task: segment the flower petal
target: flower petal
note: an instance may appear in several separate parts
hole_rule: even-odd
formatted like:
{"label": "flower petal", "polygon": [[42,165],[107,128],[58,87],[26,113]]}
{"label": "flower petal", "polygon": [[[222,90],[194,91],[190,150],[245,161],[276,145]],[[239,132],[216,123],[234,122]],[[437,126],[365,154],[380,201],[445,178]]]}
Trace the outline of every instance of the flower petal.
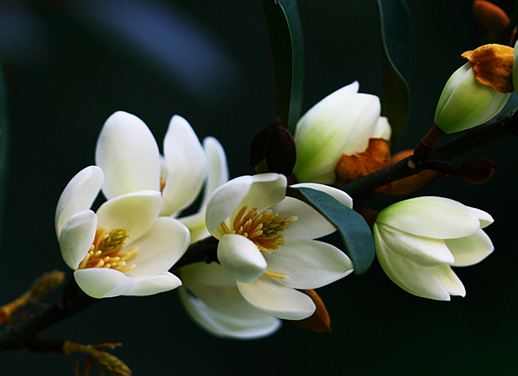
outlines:
{"label": "flower petal", "polygon": [[[294,239],[312,239],[321,237],[332,233],[337,230],[331,223],[316,210],[309,205],[299,200],[287,196],[284,200],[277,204],[273,205],[270,209],[281,217],[291,216],[295,216],[299,219],[289,225],[288,229],[283,232],[287,240]],[[320,184],[310,183],[292,185],[293,188],[304,187],[321,191],[330,195],[338,201],[352,209],[352,199],[344,192],[335,188]]]}
{"label": "flower petal", "polygon": [[157,218],[160,210],[161,202],[161,196],[159,191],[142,191],[131,193],[111,199],[104,203],[97,212],[98,220],[98,225],[105,227],[110,230],[113,229],[123,228],[128,229],[128,233],[130,237],[129,242],[133,242],[146,232]]}
{"label": "flower petal", "polygon": [[450,295],[460,296],[464,297],[466,293],[464,286],[460,280],[452,270],[449,265],[443,265],[436,268],[428,269],[428,271],[437,277],[444,285],[448,291]]}
{"label": "flower petal", "polygon": [[371,138],[380,139],[384,139],[388,141],[390,140],[391,135],[392,131],[389,123],[387,118],[382,116],[378,118],[378,120],[373,134],[372,134]]}
{"label": "flower petal", "polygon": [[480,228],[484,228],[488,226],[494,222],[494,220],[491,215],[486,212],[476,208],[470,207],[468,207],[480,221]]}
{"label": "flower petal", "polygon": [[450,250],[442,239],[437,239],[418,236],[407,233],[382,224],[377,224],[379,232],[384,242],[388,248],[402,256],[421,266],[428,267],[436,267],[445,264],[453,264],[455,261],[454,257]]}
{"label": "flower petal", "polygon": [[445,241],[450,250],[453,254],[455,261],[452,265],[455,266],[467,266],[476,264],[484,259],[493,252],[494,247],[489,237],[483,230],[479,230],[473,234],[466,237],[455,239],[449,239]]}
{"label": "flower petal", "polygon": [[65,188],[58,202],[55,217],[55,224],[56,232],[58,237],[64,225],[71,216],[79,212],[90,208],[93,202],[99,193],[103,183],[104,175],[102,170],[96,166],[89,166],[82,170],[72,178]]}
{"label": "flower petal", "polygon": [[204,208],[213,192],[220,186],[227,182],[229,178],[229,174],[226,156],[223,148],[217,139],[210,137],[204,139],[203,145],[207,155],[208,169],[208,175],[205,187],[201,208]]}
{"label": "flower petal", "polygon": [[75,279],[80,288],[88,295],[94,298],[102,298],[113,297],[125,294],[133,289],[135,285],[134,280],[123,273],[113,269],[103,268],[91,268],[87,269],[81,269],[74,272]]}
{"label": "flower petal", "polygon": [[165,216],[170,215],[179,211],[190,205],[198,195],[201,189],[207,173],[207,158],[205,152],[192,128],[186,120],[180,116],[174,115],[170,122],[168,130],[164,139],[164,151],[165,163],[167,171],[166,183],[163,192],[163,197],[164,201],[161,214]]}
{"label": "flower petal", "polygon": [[480,222],[471,209],[456,201],[440,197],[429,197],[420,197],[401,201],[388,207],[380,212],[376,222],[388,225],[394,228],[416,235],[433,238],[446,239],[463,237],[472,234],[480,228]]}
{"label": "flower petal", "polygon": [[144,122],[134,115],[121,111],[117,111],[106,120],[98,139],[96,149],[96,164],[103,169],[106,177],[103,187],[103,192],[108,199],[132,192],[147,190],[160,190],[160,163],[158,147],[152,134]]}
{"label": "flower petal", "polygon": [[140,237],[129,245],[130,248],[137,248],[139,252],[129,261],[137,266],[125,273],[136,280],[153,276],[168,270],[182,257],[190,243],[190,237],[188,229],[177,220],[169,217],[159,217],[144,235]]}
{"label": "flower petal", "polygon": [[93,211],[89,210],[84,210],[72,216],[64,225],[59,238],[59,243],[63,259],[70,268],[74,270],[76,269],[89,251],[93,243],[95,237],[97,226],[97,217]]}
{"label": "flower petal", "polygon": [[389,278],[397,285],[404,290],[410,293],[421,297],[438,300],[450,301],[450,294],[442,282],[434,275],[426,269],[403,257],[392,251],[384,242],[379,233],[378,226],[375,225],[373,229],[377,256],[381,266]]}
{"label": "flower petal", "polygon": [[341,250],[330,244],[318,241],[310,240],[302,240],[298,241],[291,241],[286,245],[281,247],[270,254],[264,254],[268,264],[268,270],[275,272],[282,273],[287,275],[287,279],[276,279],[277,282],[286,286],[298,289],[313,289],[321,287],[333,282],[346,276],[354,270],[351,260]]}
{"label": "flower petal", "polygon": [[237,281],[248,283],[254,281],[261,276],[266,269],[267,265],[266,261],[258,247],[249,239],[241,235],[227,234],[222,237],[219,242],[217,251],[218,259],[222,267]]}
{"label": "flower petal", "polygon": [[237,282],[238,289],[247,302],[258,309],[267,314],[278,318],[290,320],[300,320],[308,317],[312,315],[316,308],[315,304],[307,295],[288,287],[278,284],[270,278],[265,277],[261,277],[252,283],[247,283]]}
{"label": "flower petal", "polygon": [[237,289],[231,298],[227,299],[222,299],[223,304],[217,308],[208,306],[204,301],[189,293],[186,288],[180,288],[179,293],[181,301],[193,320],[201,327],[210,333],[216,336],[225,338],[246,339],[252,339],[261,338],[271,334],[278,330],[282,323],[280,320],[265,314],[254,308],[243,299]]}
{"label": "flower petal", "polygon": [[165,272],[155,275],[135,280],[135,287],[130,291],[123,295],[132,296],[147,296],[156,294],[172,290],[178,288],[182,284],[181,280],[173,274],[169,272],[165,271]]}
{"label": "flower petal", "polygon": [[219,238],[224,234],[221,232],[215,234],[213,230],[240,208],[246,205],[251,209],[256,208],[260,211],[273,205],[283,200],[285,196],[287,183],[286,177],[282,175],[274,173],[267,173],[251,176],[244,176],[233,179],[221,186],[215,190],[207,205],[206,222],[208,230],[215,236]]}

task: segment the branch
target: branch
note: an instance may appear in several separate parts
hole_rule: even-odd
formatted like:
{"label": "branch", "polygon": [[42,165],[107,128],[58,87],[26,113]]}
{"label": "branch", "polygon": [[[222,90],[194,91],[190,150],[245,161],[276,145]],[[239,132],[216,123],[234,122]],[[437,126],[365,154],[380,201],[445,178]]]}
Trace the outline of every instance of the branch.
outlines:
{"label": "branch", "polygon": [[[430,159],[441,160],[447,160],[466,152],[488,144],[498,139],[503,138],[518,136],[518,111],[498,120],[493,120],[474,128],[468,130],[460,134],[455,138],[445,143],[434,148],[430,155]],[[338,187],[346,192],[354,198],[364,198],[372,195],[373,190],[395,181],[418,173],[428,168],[428,161],[416,164],[410,156],[388,167]]]}

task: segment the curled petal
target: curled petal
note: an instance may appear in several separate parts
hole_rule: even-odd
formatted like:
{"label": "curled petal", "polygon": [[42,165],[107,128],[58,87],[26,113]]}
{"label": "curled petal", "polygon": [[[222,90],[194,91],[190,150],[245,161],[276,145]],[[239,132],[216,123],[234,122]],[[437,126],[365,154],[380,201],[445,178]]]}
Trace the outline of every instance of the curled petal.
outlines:
{"label": "curled petal", "polygon": [[421,266],[428,267],[436,267],[445,264],[453,264],[455,261],[453,254],[442,239],[437,239],[418,236],[403,232],[381,224],[377,224],[379,233],[387,247],[393,251]]}
{"label": "curled petal", "polygon": [[479,219],[481,228],[484,228],[488,226],[494,222],[494,220],[490,214],[477,208],[469,207],[469,208],[478,219]]}
{"label": "curled petal", "polygon": [[327,243],[311,240],[301,240],[299,241],[291,241],[286,245],[281,247],[270,254],[265,255],[268,265],[268,270],[286,275],[287,279],[276,279],[277,282],[286,286],[299,289],[313,289],[321,287],[340,279],[348,275],[354,270],[351,260],[339,249]]}
{"label": "curled petal", "polygon": [[270,278],[265,277],[261,277],[252,283],[247,283],[237,282],[238,289],[247,302],[258,309],[267,314],[278,318],[290,320],[300,320],[308,317],[312,315],[316,308],[315,304],[307,295],[288,287],[278,284]]}
{"label": "curled petal", "polygon": [[463,237],[471,234],[480,229],[480,222],[471,209],[456,201],[440,197],[421,197],[405,200],[392,205],[381,211],[376,221],[378,223],[384,224],[408,233],[425,237],[443,239],[447,239]]}
{"label": "curled petal", "polygon": [[96,149],[96,164],[101,167],[106,175],[106,179],[103,186],[103,192],[108,199],[132,192],[147,190],[160,190],[160,163],[158,147],[152,134],[144,122],[134,115],[122,111],[118,111],[111,115],[105,122],[98,139]]}
{"label": "curled petal", "polygon": [[105,298],[119,296],[127,293],[133,289],[135,285],[134,280],[123,273],[113,269],[103,268],[91,268],[87,269],[82,269],[74,271],[74,277],[79,287],[88,295],[94,298]]}
{"label": "curled petal", "polygon": [[241,235],[226,234],[220,239],[217,252],[219,261],[222,267],[237,281],[248,283],[254,281],[261,276],[266,269],[267,265],[266,261],[261,252],[253,242],[247,238]]}
{"label": "curled petal", "polygon": [[213,192],[220,186],[227,182],[229,178],[229,174],[226,156],[223,148],[216,138],[208,137],[204,139],[203,145],[207,155],[208,169],[208,174],[201,208],[204,208]]}
{"label": "curled petal", "polygon": [[455,239],[449,239],[445,241],[455,259],[453,266],[467,266],[476,264],[484,259],[493,252],[494,247],[489,237],[483,230],[479,230],[473,234],[466,237]]}
{"label": "curled petal", "polygon": [[92,204],[99,192],[103,183],[104,177],[103,171],[98,166],[89,166],[82,170],[72,178],[65,188],[58,202],[55,217],[55,226],[58,237],[64,225],[71,216],[79,212],[90,208]]}
{"label": "curled petal", "polygon": [[434,268],[427,270],[437,277],[443,284],[448,291],[450,295],[460,296],[464,297],[466,293],[464,286],[460,280],[452,270],[449,265],[444,265]]}
{"label": "curled petal", "polygon": [[148,230],[157,218],[160,211],[161,203],[161,196],[159,191],[141,191],[139,192],[131,193],[111,199],[104,203],[97,212],[99,226],[102,226],[111,229],[123,228],[127,229],[130,237],[129,242],[135,241]]}
{"label": "curled petal", "polygon": [[181,280],[173,274],[169,272],[162,272],[162,273],[155,275],[135,280],[135,287],[130,291],[123,295],[136,296],[145,296],[152,295],[172,290],[178,287],[182,284]]}
{"label": "curled petal", "polygon": [[381,266],[389,278],[402,289],[412,294],[422,297],[437,300],[450,300],[450,295],[447,289],[441,281],[441,280],[426,269],[392,251],[384,242],[379,233],[378,225],[375,225],[373,229],[376,248],[376,253]]}
{"label": "curled petal", "polygon": [[199,194],[207,173],[207,158],[205,152],[192,128],[186,120],[180,116],[176,115],[171,119],[169,127],[164,140],[164,150],[165,164],[167,171],[166,182],[163,192],[163,200],[162,215],[170,215],[179,211],[190,205]]}
{"label": "curled petal", "polygon": [[204,301],[189,293],[186,288],[181,288],[179,291],[180,298],[184,306],[191,317],[198,325],[210,333],[216,336],[225,338],[246,339],[253,339],[265,337],[277,331],[282,322],[278,319],[265,314],[254,308],[243,299],[236,287],[233,296],[221,300],[224,304],[217,307],[208,306]]}
{"label": "curled petal", "polygon": [[90,210],[84,210],[72,216],[65,224],[60,234],[59,241],[62,256],[67,265],[74,270],[78,267],[81,261],[83,260],[90,249],[95,237],[97,226],[97,216]]}
{"label": "curled petal", "polygon": [[190,242],[190,237],[188,229],[177,220],[169,217],[159,217],[145,234],[129,245],[130,248],[136,248],[138,251],[134,257],[129,261],[137,266],[125,273],[137,280],[154,276],[170,269],[185,252]]}

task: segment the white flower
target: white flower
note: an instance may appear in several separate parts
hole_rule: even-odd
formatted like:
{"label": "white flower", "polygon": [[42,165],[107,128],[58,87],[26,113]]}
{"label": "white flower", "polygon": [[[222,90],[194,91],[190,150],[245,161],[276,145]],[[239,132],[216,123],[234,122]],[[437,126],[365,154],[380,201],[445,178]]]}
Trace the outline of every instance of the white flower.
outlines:
{"label": "white flower", "polygon": [[178,290],[183,304],[193,320],[200,326],[215,336],[228,338],[247,339],[260,338],[274,333],[281,325],[281,320],[266,314],[253,307],[240,294],[235,282],[218,263],[196,263],[180,268],[180,274],[184,285]]}
{"label": "white flower", "polygon": [[145,190],[153,190],[162,192],[162,201],[161,215],[166,216],[174,214],[190,205],[199,194],[207,172],[207,163],[205,153],[196,135],[186,120],[177,115],[173,116],[164,140],[164,158],[160,156],[157,144],[152,134],[146,125],[137,117],[125,112],[117,111],[107,119],[99,136],[96,149],[96,164],[104,171],[106,178],[102,188],[103,192],[108,199],[125,194]]}
{"label": "white flower", "polygon": [[[285,197],[287,181],[283,175],[269,173],[252,176],[244,176],[231,180],[217,189],[210,198],[207,206],[206,219],[207,229],[219,240],[218,249],[218,258],[222,266],[236,282],[238,289],[246,301],[266,314],[283,319],[299,320],[310,316],[315,311],[315,305],[309,297],[295,289],[313,289],[324,286],[345,276],[352,272],[353,268],[351,261],[342,251],[332,245],[312,239],[332,233],[335,229],[325,218],[309,205],[291,197]],[[304,184],[299,186],[322,190],[344,204],[352,207],[352,199],[342,191],[318,184]]]}
{"label": "white flower", "polygon": [[298,121],[294,137],[297,150],[297,161],[293,171],[299,182],[306,182],[333,183],[335,179],[335,168],[344,154],[351,155],[365,152],[369,146],[369,140],[374,137],[389,140],[391,132],[390,126],[386,118],[380,116],[380,102],[377,96],[368,94],[358,93],[359,86],[358,82],[354,82],[329,95],[314,106]]}
{"label": "white flower", "polygon": [[450,300],[450,295],[465,296],[465,288],[450,266],[468,266],[478,263],[490,254],[494,249],[490,239],[482,229],[494,221],[489,214],[480,210],[465,206],[458,202],[440,197],[420,197],[399,202],[388,207],[380,212],[373,229],[377,255],[382,268],[392,281],[409,293],[422,297],[438,300]]}
{"label": "white flower", "polygon": [[91,166],[82,170],[68,183],[59,200],[56,212],[55,225],[63,258],[69,267],[73,269],[76,282],[85,293],[95,298],[102,298],[123,295],[149,295],[173,289],[181,285],[181,281],[167,270],[185,253],[190,242],[189,231],[177,220],[167,217],[159,217],[161,202],[160,192],[152,190],[147,190],[125,194],[108,200],[95,213],[89,208],[100,191],[104,178],[102,170],[96,166]]}
{"label": "white flower", "polygon": [[205,213],[208,200],[216,188],[228,181],[228,175],[229,175],[226,157],[224,150],[220,143],[214,137],[208,137],[204,139],[203,146],[207,156],[208,172],[202,202],[197,213],[186,217],[178,218],[191,232],[191,242],[193,243],[199,240],[210,236],[205,224]]}

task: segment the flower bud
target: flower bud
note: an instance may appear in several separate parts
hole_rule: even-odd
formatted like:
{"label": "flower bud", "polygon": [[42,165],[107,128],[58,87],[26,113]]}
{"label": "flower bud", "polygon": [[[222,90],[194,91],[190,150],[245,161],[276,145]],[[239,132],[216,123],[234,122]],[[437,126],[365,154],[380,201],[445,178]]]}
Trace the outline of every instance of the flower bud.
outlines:
{"label": "flower bud", "polygon": [[509,42],[505,40],[506,30],[510,20],[506,13],[499,7],[489,1],[481,0],[475,0],[473,4],[473,10],[477,21],[484,35],[489,42],[504,43]]}
{"label": "flower bud", "polygon": [[[297,160],[293,172],[299,182],[309,182],[332,183],[337,180],[336,171],[337,165],[344,155],[349,156],[355,156],[365,152],[369,149],[371,139],[382,139],[388,142],[391,130],[386,118],[380,116],[380,102],[377,96],[368,94],[358,93],[359,85],[357,81],[334,92],[312,107],[298,122],[294,136],[297,149]],[[381,148],[385,154],[387,148]],[[354,162],[354,169],[358,162]],[[369,154],[369,158],[373,156]]]}
{"label": "flower bud", "polygon": [[504,45],[490,44],[478,48],[473,51],[468,51],[461,55],[470,61],[460,67],[448,80],[441,94],[435,113],[435,123],[444,133],[454,133],[474,127],[488,121],[499,113],[506,103],[513,89],[512,79],[513,49]]}

